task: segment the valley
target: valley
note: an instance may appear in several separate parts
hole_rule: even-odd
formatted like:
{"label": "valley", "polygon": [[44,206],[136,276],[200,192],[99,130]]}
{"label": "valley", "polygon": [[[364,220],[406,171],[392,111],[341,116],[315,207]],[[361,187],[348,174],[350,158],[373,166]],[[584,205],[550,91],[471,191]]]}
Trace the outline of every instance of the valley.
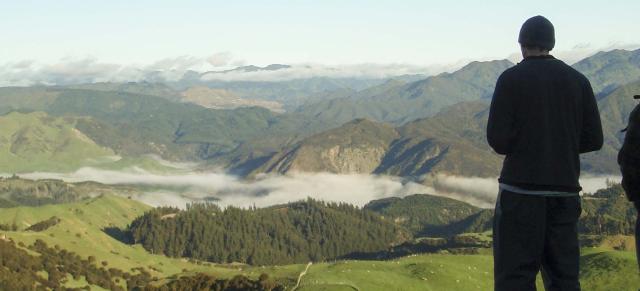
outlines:
{"label": "valley", "polygon": [[[225,290],[459,290],[489,290],[492,285],[492,217],[502,159],[487,146],[485,135],[489,104],[497,77],[514,63],[507,60],[472,62],[452,71],[432,75],[414,74],[360,78],[346,76],[267,79],[300,71],[299,67],[286,65],[240,66],[232,70],[189,72],[168,82],[101,82],[0,88],[0,290],[30,286],[76,290],[186,290],[204,284]],[[616,157],[628,115],[638,102],[630,98],[640,90],[640,51],[614,50],[595,54],[572,65],[592,80],[604,128],[605,145],[601,151],[582,157],[583,212],[579,222],[581,245],[581,279],[584,290],[623,290],[639,285],[632,237],[636,214],[620,185]]]}
{"label": "valley", "polygon": [[[325,204],[314,201],[302,201],[289,204],[257,209],[227,209],[223,212],[214,208],[209,210],[229,217],[226,232],[245,229],[240,223],[256,224],[249,217],[261,213],[262,221],[272,221],[264,214],[296,216],[289,211],[306,208],[329,212],[340,217],[339,212],[355,214],[362,210],[369,214],[356,214],[366,221],[383,219],[406,233],[387,250],[398,254],[380,253],[376,259],[360,255],[349,258],[315,257],[303,258],[296,264],[272,260],[283,256],[267,256],[250,262],[235,254],[239,251],[250,251],[249,242],[266,242],[256,250],[268,250],[274,246],[263,239],[253,240],[247,238],[229,245],[243,246],[235,251],[229,250],[230,256],[220,260],[210,256],[205,260],[190,258],[189,252],[168,253],[172,246],[163,247],[146,238],[135,244],[127,238],[127,228],[132,226],[140,233],[147,232],[146,228],[135,227],[144,216],[157,217],[144,223],[157,235],[161,233],[154,225],[161,224],[168,228],[177,219],[193,219],[195,214],[206,209],[198,205],[186,210],[163,208],[155,209],[122,195],[124,189],[112,188],[112,192],[81,198],[76,202],[56,202],[39,206],[17,206],[0,209],[0,242],[25,251],[24,255],[66,250],[99,269],[103,266],[136,274],[153,286],[165,284],[188,284],[178,278],[192,277],[191,281],[205,280],[230,280],[241,275],[254,282],[245,284],[268,284],[273,288],[290,288],[295,285],[300,273],[307,270],[296,290],[445,290],[449,288],[460,290],[485,290],[492,285],[490,234],[471,235],[470,232],[482,232],[491,229],[485,222],[476,222],[485,210],[451,199],[426,195],[417,195],[372,201],[362,209],[344,204]],[[593,198],[585,199],[585,213],[581,222],[581,231],[584,235],[582,255],[582,282],[585,290],[619,289],[640,283],[634,272],[635,260],[633,244],[627,235],[631,233],[633,216],[621,216],[616,213],[630,213],[631,205],[626,201],[618,184],[593,194]],[[318,238],[330,238],[317,232],[316,227],[325,228],[338,235],[332,242],[362,245],[366,239],[349,236],[352,223],[318,224],[315,215],[303,215],[309,222],[293,222],[292,226],[303,231],[306,225],[311,226],[307,235]],[[63,286],[80,288],[87,286],[100,291],[97,284],[108,284],[98,279],[87,279],[81,276],[77,279],[60,281]],[[111,279],[114,285],[106,289],[130,288],[134,282],[117,275]],[[19,180],[1,183],[35,186],[46,181]],[[53,216],[56,222],[37,230],[26,230],[39,222],[51,220]],[[105,184],[77,185],[86,189],[109,189]],[[273,228],[276,236],[294,234],[292,230]],[[170,241],[179,242],[179,234],[191,228],[180,227]],[[0,286],[12,286],[9,277],[1,277]],[[230,219],[242,214],[251,215],[245,218]],[[451,241],[443,246],[442,238]],[[306,261],[310,260],[314,263],[308,268]],[[302,242],[313,245],[313,239]],[[190,244],[198,249],[203,244]],[[602,219],[612,219],[601,225]],[[15,225],[14,229],[5,229],[9,225]]]}

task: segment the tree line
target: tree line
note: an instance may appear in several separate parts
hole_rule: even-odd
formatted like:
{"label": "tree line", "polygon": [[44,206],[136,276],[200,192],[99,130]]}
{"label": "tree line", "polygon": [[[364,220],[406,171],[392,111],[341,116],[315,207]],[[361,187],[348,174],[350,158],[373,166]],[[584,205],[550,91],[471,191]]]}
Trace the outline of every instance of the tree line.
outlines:
{"label": "tree line", "polygon": [[261,209],[255,208],[244,209],[233,207],[222,209],[215,204],[207,203],[190,204],[184,212],[174,208],[155,208],[132,222],[128,229],[131,241],[140,244],[150,252],[175,257],[187,257],[218,263],[237,262],[259,265],[273,265],[330,260],[355,252],[372,252],[386,249],[407,239],[408,234],[399,227],[376,214],[345,203],[329,203],[309,199],[303,201]]}

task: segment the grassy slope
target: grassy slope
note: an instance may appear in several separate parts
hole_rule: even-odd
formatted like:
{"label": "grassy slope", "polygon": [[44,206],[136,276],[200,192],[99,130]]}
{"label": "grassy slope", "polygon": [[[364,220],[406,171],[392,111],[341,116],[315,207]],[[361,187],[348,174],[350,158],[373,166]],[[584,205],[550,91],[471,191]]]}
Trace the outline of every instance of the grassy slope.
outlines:
{"label": "grassy slope", "polygon": [[583,249],[581,260],[581,283],[584,291],[593,290],[636,290],[640,284],[640,276],[638,276],[638,267],[635,256],[635,252],[621,251],[613,251],[596,248],[594,249]]}
{"label": "grassy slope", "polygon": [[205,272],[221,277],[229,277],[241,273],[256,279],[263,272],[267,273],[274,277],[294,278],[305,267],[300,265],[274,266],[263,268],[258,267],[244,268],[241,272],[238,266],[234,267],[215,265],[208,266],[191,263],[185,260],[169,258],[161,255],[150,254],[138,245],[131,246],[122,243],[104,233],[102,229],[109,226],[123,227],[150,207],[138,202],[117,196],[106,195],[94,199],[78,203],[54,205],[39,207],[20,207],[0,210],[0,223],[11,223],[16,222],[22,228],[53,216],[61,217],[61,223],[43,232],[6,232],[7,237],[26,244],[31,244],[37,239],[41,239],[51,246],[58,245],[63,248],[77,253],[82,257],[95,256],[98,262],[107,261],[111,267],[127,270],[136,267],[154,268],[160,271],[149,270],[152,275],[162,278],[181,273],[186,269],[188,273]]}
{"label": "grassy slope", "polygon": [[70,170],[78,167],[88,159],[92,159],[114,155],[113,151],[98,145],[75,128],[76,118],[52,118],[41,112],[25,114],[13,112],[0,117],[0,171],[7,172],[19,172],[30,171],[34,169],[45,170]]}
{"label": "grassy slope", "polygon": [[43,112],[22,113],[12,112],[0,117],[0,173],[23,173],[37,171],[66,172],[73,171],[85,166],[89,166],[112,170],[120,170],[135,167],[154,172],[164,172],[176,170],[170,166],[164,165],[150,156],[139,156],[134,158],[112,159],[115,155],[113,150],[99,145],[76,128],[78,122],[93,122],[88,118],[64,117],[52,117]]}
{"label": "grassy slope", "polygon": [[383,262],[377,261],[350,261],[327,264],[313,265],[302,281],[300,290],[323,290],[323,285],[344,286],[353,286],[351,290],[486,290],[490,290],[492,286],[492,270],[486,266],[491,266],[492,256],[481,255],[465,256],[446,255],[424,255],[408,257],[397,260]]}
{"label": "grassy slope", "polygon": [[[0,210],[0,223],[16,222],[19,226],[24,227],[55,215],[62,219],[61,223],[43,232],[5,232],[9,238],[29,244],[39,238],[51,245],[57,245],[75,252],[84,257],[94,255],[98,262],[108,260],[109,266],[127,270],[133,267],[157,268],[160,272],[149,270],[153,275],[163,278],[182,273],[185,268],[188,274],[204,272],[221,277],[229,277],[241,273],[255,278],[264,272],[275,278],[287,278],[293,281],[306,265],[296,265],[261,267],[211,265],[200,265],[181,260],[150,254],[139,246],[131,246],[121,243],[105,234],[101,229],[108,226],[123,227],[150,207],[138,202],[117,196],[106,195],[79,203],[31,207],[19,207]],[[479,255],[465,255],[431,254],[412,256],[390,261],[344,261],[313,264],[302,280],[300,290],[490,290],[492,285],[492,258],[490,254],[484,253]],[[628,290],[632,286],[639,286],[634,252],[614,251],[603,248],[583,249],[582,264],[582,280],[583,290]]]}
{"label": "grassy slope", "polygon": [[[309,291],[330,290],[464,290],[491,290],[493,285],[492,255],[464,255],[428,254],[408,257],[390,261],[347,261],[332,263],[314,264],[303,278],[299,290]],[[584,291],[617,290],[631,290],[640,284],[634,252],[616,251],[598,248],[596,249],[583,249],[583,254],[581,258],[581,283]],[[538,290],[543,290],[540,276],[537,281]]]}

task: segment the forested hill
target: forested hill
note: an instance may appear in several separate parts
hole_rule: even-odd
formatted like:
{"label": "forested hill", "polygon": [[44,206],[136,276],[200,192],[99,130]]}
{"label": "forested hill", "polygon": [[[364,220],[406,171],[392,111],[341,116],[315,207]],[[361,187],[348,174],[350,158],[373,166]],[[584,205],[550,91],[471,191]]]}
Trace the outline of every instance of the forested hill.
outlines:
{"label": "forested hill", "polygon": [[[423,194],[416,194],[401,198],[397,197],[393,197],[370,201],[363,208],[380,214],[394,221],[398,224],[408,229],[415,236],[428,236],[432,237],[443,236],[449,236],[461,233],[468,229],[461,230],[460,224],[471,224],[479,214],[486,210],[481,209],[464,202],[449,198]],[[476,231],[481,232],[487,230],[481,228]]]}
{"label": "forested hill", "polygon": [[356,252],[372,252],[384,250],[407,239],[408,234],[390,221],[386,221],[376,214],[347,204],[326,203],[308,199],[309,200],[261,209],[242,209],[230,207],[223,210],[212,204],[193,204],[183,211],[173,208],[158,208],[150,211],[133,221],[129,228],[133,241],[141,244],[149,251],[175,257],[187,257],[216,262],[239,262],[257,265],[266,265],[320,261],[338,258]]}

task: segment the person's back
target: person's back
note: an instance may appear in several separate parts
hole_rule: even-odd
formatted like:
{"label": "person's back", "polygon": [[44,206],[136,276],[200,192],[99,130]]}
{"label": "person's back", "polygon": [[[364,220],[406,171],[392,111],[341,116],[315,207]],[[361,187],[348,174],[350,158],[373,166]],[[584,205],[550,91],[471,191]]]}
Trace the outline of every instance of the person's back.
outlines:
{"label": "person's back", "polygon": [[[509,109],[512,120],[507,121],[502,118],[490,118],[487,132],[488,142],[498,153],[506,155],[499,182],[534,190],[554,190],[570,192],[577,192],[581,190],[578,181],[580,170],[579,153],[597,150],[602,144],[602,137],[595,129],[600,126],[595,100],[588,80],[581,74],[563,62],[549,55],[524,58],[522,62],[504,72],[496,85],[495,98],[499,99],[501,94],[510,97],[502,103],[494,102],[491,113],[496,114]],[[503,135],[505,130],[513,131],[510,136]],[[596,134],[585,134],[581,132],[593,132]]]}
{"label": "person's back", "polygon": [[588,80],[582,75],[564,63],[549,55],[555,44],[554,26],[545,17],[537,16],[526,21],[521,28],[519,39],[524,60],[514,67],[507,70],[498,78],[491,105],[487,129],[487,141],[495,151],[506,156],[499,180],[500,186],[495,209],[493,233],[495,291],[527,291],[536,290],[535,282],[537,272],[542,269],[546,290],[580,291],[579,276],[579,249],[577,222],[581,212],[579,192],[580,153],[598,150],[602,145],[602,130],[596,101]]}

